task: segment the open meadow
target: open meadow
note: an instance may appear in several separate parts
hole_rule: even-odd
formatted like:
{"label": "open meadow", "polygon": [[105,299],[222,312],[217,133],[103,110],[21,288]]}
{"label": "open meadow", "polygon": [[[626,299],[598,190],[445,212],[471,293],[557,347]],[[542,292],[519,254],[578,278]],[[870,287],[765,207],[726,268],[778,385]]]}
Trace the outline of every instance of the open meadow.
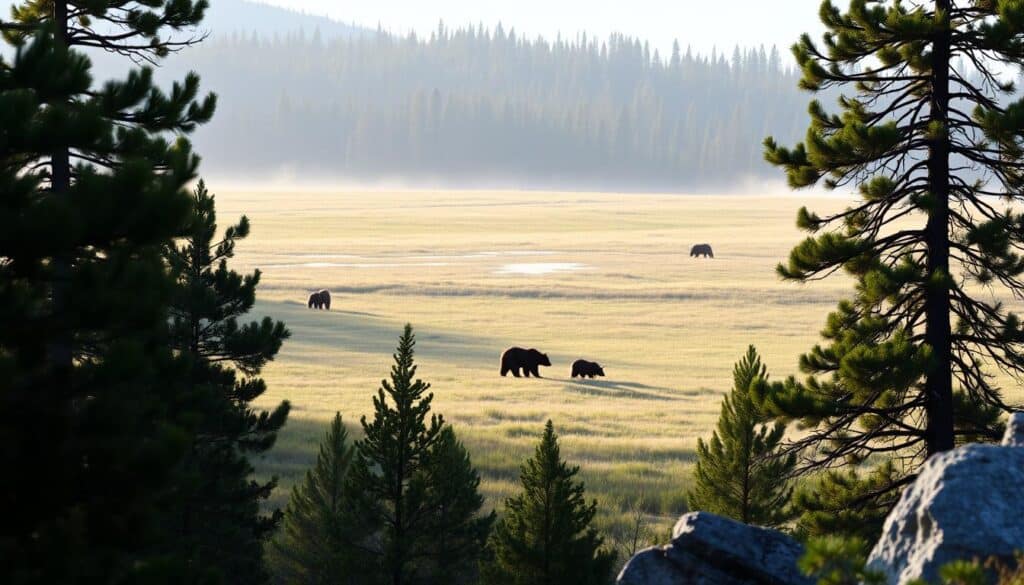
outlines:
{"label": "open meadow", "polygon": [[[215,190],[222,225],[245,213],[254,223],[251,237],[239,245],[234,266],[241,271],[258,267],[264,273],[256,313],[284,320],[293,333],[277,359],[266,368],[266,404],[285,399],[292,401],[293,415],[274,452],[258,463],[261,473],[276,474],[283,479],[274,503],[284,505],[288,488],[310,466],[326,420],[338,410],[355,430],[360,416],[372,412],[372,396],[390,369],[391,354],[404,323],[414,324],[420,376],[433,384],[435,410],[452,422],[484,477],[482,489],[494,506],[515,487],[519,463],[530,453],[544,422],[551,417],[563,440],[563,456],[582,467],[589,493],[601,501],[604,525],[622,522],[627,510],[642,497],[644,511],[662,528],[683,511],[697,437],[711,434],[723,393],[730,389],[732,364],[754,343],[775,379],[796,373],[797,357],[816,341],[826,313],[849,291],[850,282],[842,276],[809,285],[782,282],[773,269],[803,236],[794,226],[795,213],[803,203],[820,212],[841,209],[847,202],[839,197],[672,196],[520,192],[236,192]],[[542,369],[543,379],[502,378],[497,371],[500,353],[512,344],[548,352],[554,366]],[[569,379],[570,363],[580,357],[601,362],[608,377],[589,382]],[[308,292],[327,287],[334,297],[330,313],[306,309]],[[715,259],[690,258],[690,245],[707,242],[714,247]]]}

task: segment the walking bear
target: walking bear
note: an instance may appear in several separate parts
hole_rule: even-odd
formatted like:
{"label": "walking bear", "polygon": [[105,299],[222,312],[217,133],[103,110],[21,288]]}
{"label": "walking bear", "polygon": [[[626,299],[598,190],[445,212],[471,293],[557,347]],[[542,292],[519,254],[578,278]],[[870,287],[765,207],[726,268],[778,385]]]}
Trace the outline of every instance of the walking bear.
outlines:
{"label": "walking bear", "polygon": [[596,376],[604,377],[605,375],[603,368],[598,363],[580,359],[579,359],[572,363],[571,374],[571,378],[580,377],[594,378]]}
{"label": "walking bear", "polygon": [[701,256],[715,258],[711,246],[708,244],[698,244],[691,247],[690,257],[696,257]]}
{"label": "walking bear", "polygon": [[511,347],[503,352],[501,359],[501,375],[505,377],[508,372],[512,372],[514,377],[520,377],[520,369],[525,377],[541,377],[539,373],[539,366],[551,366],[551,363],[547,355],[535,349],[526,349],[518,347]]}
{"label": "walking bear", "polygon": [[308,298],[308,308],[312,308],[330,310],[331,298],[329,291],[325,290],[320,290],[320,291],[310,294]]}

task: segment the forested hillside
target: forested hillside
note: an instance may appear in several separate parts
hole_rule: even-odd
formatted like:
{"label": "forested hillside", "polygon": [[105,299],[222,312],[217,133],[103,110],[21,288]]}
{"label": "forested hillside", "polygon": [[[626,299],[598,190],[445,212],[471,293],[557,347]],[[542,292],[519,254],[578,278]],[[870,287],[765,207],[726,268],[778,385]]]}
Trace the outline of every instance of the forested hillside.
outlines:
{"label": "forested hillside", "polygon": [[442,25],[427,38],[401,37],[386,32],[331,38],[314,28],[287,34],[242,33],[243,21],[234,32],[222,31],[188,53],[189,60],[171,59],[162,74],[181,76],[185,67],[202,71],[224,106],[216,120],[197,134],[196,143],[205,156],[206,168],[217,175],[254,178],[262,174],[312,180],[398,180],[421,185],[506,186],[686,190],[728,187],[749,178],[777,178],[762,161],[760,141],[769,134],[788,141],[800,138],[808,97],[799,93],[789,57],[772,48],[736,48],[728,54],[697,55],[678,47],[667,56],[630,37],[529,40],[511,30],[472,27],[449,30]]}

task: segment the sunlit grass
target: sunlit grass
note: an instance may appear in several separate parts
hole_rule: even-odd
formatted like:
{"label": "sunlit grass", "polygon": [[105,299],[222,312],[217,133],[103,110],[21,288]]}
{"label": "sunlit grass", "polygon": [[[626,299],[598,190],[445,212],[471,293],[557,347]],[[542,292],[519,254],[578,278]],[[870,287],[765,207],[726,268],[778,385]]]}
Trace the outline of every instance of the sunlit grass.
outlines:
{"label": "sunlit grass", "polygon": [[[419,375],[433,384],[434,408],[454,424],[482,474],[489,505],[497,505],[514,490],[520,462],[529,455],[546,419],[553,418],[567,459],[582,466],[589,493],[602,503],[601,526],[628,521],[626,511],[640,498],[651,522],[664,530],[684,509],[696,438],[710,433],[718,414],[720,397],[730,387],[732,365],[750,343],[756,345],[774,378],[795,374],[798,355],[815,344],[826,314],[849,290],[850,282],[841,276],[807,286],[781,282],[773,268],[803,236],[794,226],[795,211],[809,200],[818,212],[844,208],[842,198],[611,195],[580,193],[460,192],[240,193],[219,191],[218,210],[224,223],[244,212],[253,220],[253,235],[239,246],[236,268],[264,271],[257,314],[283,319],[294,334],[264,373],[270,388],[263,403],[289,399],[295,410],[275,450],[259,463],[261,473],[281,476],[274,503],[283,505],[289,488],[311,463],[327,418],[339,410],[358,436],[358,418],[372,410],[371,397],[390,367],[390,355],[404,322],[411,322],[417,331]],[[544,380],[499,377],[498,355],[511,344],[548,351],[554,366],[542,369]],[[609,376],[586,382],[568,379],[570,362],[581,357],[601,362]],[[578,269],[542,274],[507,273],[505,264],[580,264]],[[306,309],[305,295],[322,287],[333,291],[332,312]],[[711,243],[716,257],[710,260],[689,258],[691,244]],[[1020,390],[1008,384],[1010,396],[1020,397]]]}

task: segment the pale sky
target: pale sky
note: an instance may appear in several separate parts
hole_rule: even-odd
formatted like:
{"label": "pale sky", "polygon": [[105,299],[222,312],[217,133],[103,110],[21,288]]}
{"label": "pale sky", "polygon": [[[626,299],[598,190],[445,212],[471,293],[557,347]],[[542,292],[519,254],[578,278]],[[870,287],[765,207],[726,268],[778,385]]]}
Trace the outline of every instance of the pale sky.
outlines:
{"label": "pale sky", "polygon": [[[441,0],[262,0],[265,2],[370,27],[380,24],[393,32],[417,31],[429,33],[441,19],[450,27],[470,23],[482,23],[490,27],[499,22],[531,36],[542,35],[551,39],[558,33],[572,38],[581,31],[604,37],[614,31],[648,40],[664,53],[676,37],[684,48],[689,44],[696,50],[707,52],[714,46],[730,51],[735,43],[746,46],[778,44],[781,51],[787,49],[802,32],[813,32],[817,37],[822,29],[816,16],[821,0]],[[846,3],[841,0],[837,4],[844,7]]]}

